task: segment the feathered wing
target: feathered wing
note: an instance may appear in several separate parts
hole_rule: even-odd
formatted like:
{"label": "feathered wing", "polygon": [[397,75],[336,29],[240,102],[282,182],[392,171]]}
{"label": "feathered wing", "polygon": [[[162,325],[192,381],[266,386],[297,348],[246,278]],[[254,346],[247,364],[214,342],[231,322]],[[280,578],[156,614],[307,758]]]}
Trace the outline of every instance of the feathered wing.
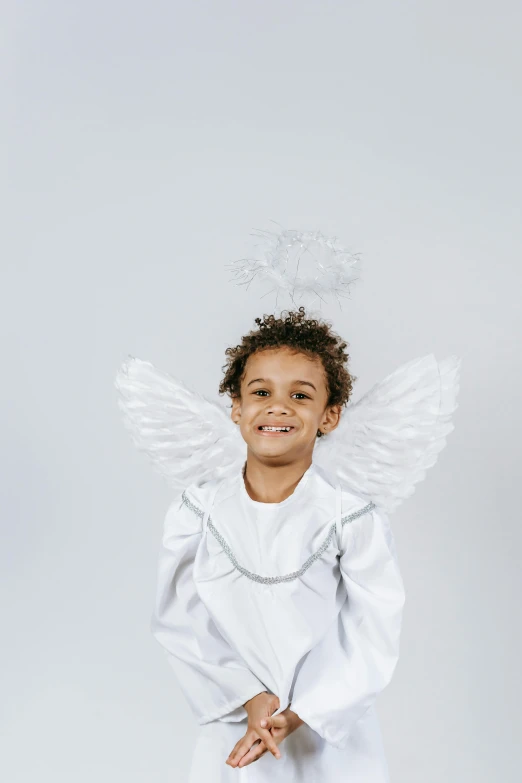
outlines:
{"label": "feathered wing", "polygon": [[115,385],[118,392],[118,405],[123,414],[124,424],[138,450],[146,454],[153,465],[176,491],[180,491],[192,482],[224,477],[239,469],[246,458],[246,447],[239,433],[224,408],[190,389],[181,381],[158,369],[152,363],[130,356],[122,364],[116,376]]}
{"label": "feathered wing", "polygon": [[446,442],[446,437],[454,428],[451,417],[458,406],[456,400],[459,389],[460,359],[453,355],[439,362],[432,353],[404,364],[375,386],[359,400],[343,409],[338,429],[316,442],[313,460],[330,473],[389,512],[395,510],[402,501],[413,494],[416,484],[425,478],[427,469],[434,465]]}

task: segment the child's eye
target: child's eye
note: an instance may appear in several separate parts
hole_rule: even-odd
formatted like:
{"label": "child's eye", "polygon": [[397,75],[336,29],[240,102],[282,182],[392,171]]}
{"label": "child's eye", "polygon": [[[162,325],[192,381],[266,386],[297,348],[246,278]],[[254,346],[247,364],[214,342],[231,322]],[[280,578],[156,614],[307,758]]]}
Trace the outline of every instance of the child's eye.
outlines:
{"label": "child's eye", "polygon": [[[266,395],[269,393],[265,390],[257,390],[252,393],[255,395]],[[298,395],[300,395],[300,398],[309,399],[308,395],[303,394],[305,393],[298,392],[293,394]]]}

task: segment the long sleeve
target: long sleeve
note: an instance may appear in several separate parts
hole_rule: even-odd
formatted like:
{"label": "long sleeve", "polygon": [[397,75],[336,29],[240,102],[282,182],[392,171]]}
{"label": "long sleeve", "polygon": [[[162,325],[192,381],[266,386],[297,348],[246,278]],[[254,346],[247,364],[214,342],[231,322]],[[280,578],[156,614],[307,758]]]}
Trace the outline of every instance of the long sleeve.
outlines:
{"label": "long sleeve", "polygon": [[306,723],[329,743],[341,749],[345,747],[356,724],[374,703],[378,694],[389,684],[399,658],[399,643],[405,594],[392,533],[387,515],[382,509],[375,509],[344,525],[342,533],[343,553],[339,560],[342,579],[346,589],[347,597],[336,620],[322,639],[306,655],[295,679],[291,708]]}
{"label": "long sleeve", "polygon": [[242,704],[267,688],[249,669],[221,635],[198,594],[192,577],[194,560],[202,534],[200,520],[187,510],[180,496],[170,505],[165,518],[164,530],[159,559],[155,606],[151,621],[151,632],[166,652],[170,664],[174,670],[179,685],[198,723],[203,724],[214,720],[239,721],[248,714]]}

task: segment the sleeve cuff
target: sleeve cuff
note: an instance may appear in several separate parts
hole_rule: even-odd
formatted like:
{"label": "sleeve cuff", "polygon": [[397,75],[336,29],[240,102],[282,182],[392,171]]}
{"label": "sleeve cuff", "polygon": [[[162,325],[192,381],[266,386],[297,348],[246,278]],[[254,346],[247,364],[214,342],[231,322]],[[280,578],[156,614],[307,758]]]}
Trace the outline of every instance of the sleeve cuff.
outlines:
{"label": "sleeve cuff", "polygon": [[225,722],[237,722],[249,716],[243,705],[250,699],[260,693],[267,691],[267,688],[260,682],[245,689],[243,694],[221,706],[215,710],[205,715],[201,716],[198,722],[201,725],[217,720],[222,720]]}
{"label": "sleeve cuff", "polygon": [[345,727],[334,733],[324,726],[313,716],[308,716],[305,709],[300,709],[299,705],[297,702],[295,705],[291,704],[289,706],[290,709],[296,712],[300,719],[306,724],[330,745],[340,750],[345,749],[353,733],[355,728],[366,714],[367,710],[357,719],[348,732],[346,732]]}

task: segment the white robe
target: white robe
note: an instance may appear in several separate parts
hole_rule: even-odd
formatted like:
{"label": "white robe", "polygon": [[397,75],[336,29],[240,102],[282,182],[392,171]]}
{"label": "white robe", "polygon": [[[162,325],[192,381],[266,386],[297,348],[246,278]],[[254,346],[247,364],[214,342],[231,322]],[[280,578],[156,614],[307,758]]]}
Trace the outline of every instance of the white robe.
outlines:
{"label": "white robe", "polygon": [[[394,540],[386,513],[364,496],[345,486],[338,488],[315,463],[308,468],[292,494],[280,503],[261,503],[249,498],[241,471],[229,479],[189,485],[167,510],[159,564],[156,600],[150,630],[166,652],[180,686],[200,727],[188,783],[288,783],[300,781],[307,783],[387,783],[389,778],[375,706],[376,697],[391,680],[399,655],[399,640],[405,595]],[[277,694],[281,705],[276,714],[290,706],[305,722],[281,743],[279,761],[270,752],[243,768],[233,768],[224,763],[236,742],[245,734],[248,716],[242,704],[261,691]]]}

